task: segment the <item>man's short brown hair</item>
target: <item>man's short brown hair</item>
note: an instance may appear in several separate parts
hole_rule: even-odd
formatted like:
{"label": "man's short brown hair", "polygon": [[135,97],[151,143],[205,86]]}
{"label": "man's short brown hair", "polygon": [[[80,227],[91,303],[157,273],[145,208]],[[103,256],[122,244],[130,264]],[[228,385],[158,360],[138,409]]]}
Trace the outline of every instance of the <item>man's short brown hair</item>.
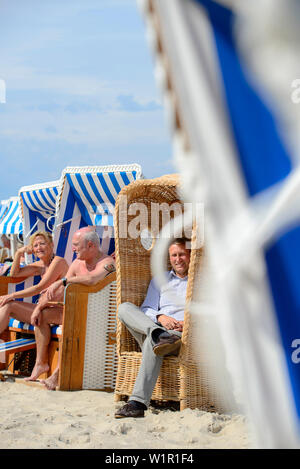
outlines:
{"label": "man's short brown hair", "polygon": [[178,245],[184,245],[186,249],[190,250],[191,248],[191,240],[185,237],[180,237],[182,238],[175,238],[169,243],[169,247],[175,244]]}

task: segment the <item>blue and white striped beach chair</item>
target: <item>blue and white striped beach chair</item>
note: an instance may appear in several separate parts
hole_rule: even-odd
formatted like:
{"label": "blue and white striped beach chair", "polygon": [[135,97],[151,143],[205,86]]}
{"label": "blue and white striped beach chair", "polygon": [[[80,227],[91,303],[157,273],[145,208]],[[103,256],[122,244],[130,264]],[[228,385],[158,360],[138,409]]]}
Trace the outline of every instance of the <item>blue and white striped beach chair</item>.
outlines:
{"label": "blue and white striped beach chair", "polygon": [[[23,226],[20,208],[19,197],[12,197],[6,201],[2,201],[0,223],[0,233],[2,234],[19,236],[23,231]],[[16,332],[10,332],[9,330],[4,334],[5,338],[5,342],[1,342],[0,352],[4,352],[9,362],[15,353],[28,350],[35,347],[35,341],[26,339],[16,341]],[[19,290],[31,286],[33,282],[37,282],[39,280],[37,279],[26,280],[26,284],[10,277],[0,277],[0,295],[4,295],[12,291]],[[0,365],[0,369],[5,368],[8,363],[1,362]],[[32,301],[31,297],[28,301]],[[23,329],[19,326],[19,330]],[[3,340],[2,335],[1,338]]]}
{"label": "blue and white striped beach chair", "polygon": [[[23,186],[19,191],[19,197],[18,202],[20,219],[22,220],[22,232],[24,244],[28,245],[30,236],[36,231],[39,230],[52,232],[55,218],[56,203],[59,181],[52,181],[46,183],[27,186]],[[40,282],[40,276],[34,276],[16,284],[12,283],[8,284],[8,293],[22,290]],[[20,301],[31,302],[37,302],[38,296],[37,296],[20,299]],[[33,255],[26,255],[26,265],[36,260]],[[15,234],[20,234],[20,229]]]}
{"label": "blue and white striped beach chair", "polygon": [[[66,287],[65,300],[59,389],[65,390],[84,389],[114,389],[117,370],[115,344],[116,314],[116,289],[115,274],[111,274],[102,281],[92,287],[77,285],[70,285]],[[96,226],[100,239],[102,252],[110,254],[114,252],[113,216],[116,198],[123,187],[142,177],[142,171],[138,164],[120,166],[72,167],[66,168],[62,174],[57,202],[56,218],[54,234],[55,254],[63,256],[70,264],[74,258],[72,250],[72,236],[77,229],[86,226]]]}
{"label": "blue and white striped beach chair", "polygon": [[[45,183],[28,186],[23,186],[19,191],[20,204],[23,222],[23,234],[24,244],[27,245],[29,241],[29,237],[36,231],[45,231],[52,232],[55,221],[56,205],[57,193],[58,195],[59,180]],[[33,259],[29,258],[27,263],[31,262]]]}
{"label": "blue and white striped beach chair", "polygon": [[18,234],[22,233],[22,220],[20,212],[20,208],[19,201],[18,197],[13,197],[1,203],[0,232],[0,234],[8,234],[6,235],[14,234]]}
{"label": "blue and white striped beach chair", "polygon": [[76,230],[85,226],[96,226],[101,240],[101,248],[103,252],[110,254],[114,251],[113,220],[113,214],[117,196],[123,187],[142,177],[141,167],[135,163],[131,165],[80,167],[68,167],[63,171],[60,182],[60,190],[57,200],[55,231],[54,241],[56,254],[64,258],[70,263],[74,258],[72,250],[72,245],[69,241]]}
{"label": "blue and white striped beach chair", "polygon": [[[56,203],[56,196],[58,192],[58,181],[22,187],[19,191],[19,197],[12,200],[16,204],[8,207],[3,220],[3,225],[6,231],[18,235],[22,233],[25,246],[28,243],[30,235],[39,230],[48,231],[52,231],[55,217]],[[5,365],[11,362],[15,353],[28,350],[35,347],[35,340],[24,338],[15,339],[22,334],[34,333],[33,327],[28,324],[19,322],[12,319],[9,324],[8,330],[6,334],[6,343],[2,345],[2,351],[6,349],[6,354],[9,354]],[[25,289],[40,282],[40,276],[34,276],[20,282],[19,279],[14,279],[10,277],[1,278],[1,294],[11,293]],[[37,301],[38,295],[26,298],[18,300],[32,303]],[[34,256],[30,256],[26,255],[26,264],[30,263],[34,261]],[[21,224],[14,221],[16,213],[18,213]],[[10,371],[17,372],[13,364],[10,367]],[[59,336],[52,329],[52,336],[57,337]]]}
{"label": "blue and white striped beach chair", "polygon": [[1,200],[0,207],[0,220],[1,220],[4,213],[7,209],[9,201],[10,200]]}
{"label": "blue and white striped beach chair", "polygon": [[[80,285],[70,285],[66,287],[64,307],[63,334],[59,328],[56,335],[61,338],[60,343],[61,353],[59,390],[88,389],[102,389],[110,390],[114,389],[117,369],[115,343],[116,315],[116,291],[115,272],[92,287]],[[114,250],[114,244],[113,217],[116,198],[121,189],[133,181],[142,177],[140,165],[124,165],[118,166],[67,168],[64,170],[61,177],[57,196],[54,235],[55,253],[66,258],[70,265],[74,257],[72,250],[72,236],[77,229],[88,225],[95,226],[100,238],[102,251],[111,254]],[[52,370],[57,359],[58,351],[57,341],[52,341],[50,345],[53,349],[54,361],[50,365]],[[17,331],[22,327],[25,333],[32,333],[31,326],[18,324]],[[10,331],[15,330],[10,323]]]}

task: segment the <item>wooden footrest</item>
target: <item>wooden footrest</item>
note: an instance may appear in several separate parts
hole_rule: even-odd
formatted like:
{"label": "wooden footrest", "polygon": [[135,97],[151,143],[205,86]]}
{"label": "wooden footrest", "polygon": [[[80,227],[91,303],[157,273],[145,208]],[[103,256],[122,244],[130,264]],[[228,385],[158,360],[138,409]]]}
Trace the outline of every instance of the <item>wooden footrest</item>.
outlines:
{"label": "wooden footrest", "polygon": [[18,339],[13,341],[0,343],[0,353],[3,352],[8,353],[6,354],[20,352],[32,349],[36,347],[36,341],[34,338],[30,339]]}

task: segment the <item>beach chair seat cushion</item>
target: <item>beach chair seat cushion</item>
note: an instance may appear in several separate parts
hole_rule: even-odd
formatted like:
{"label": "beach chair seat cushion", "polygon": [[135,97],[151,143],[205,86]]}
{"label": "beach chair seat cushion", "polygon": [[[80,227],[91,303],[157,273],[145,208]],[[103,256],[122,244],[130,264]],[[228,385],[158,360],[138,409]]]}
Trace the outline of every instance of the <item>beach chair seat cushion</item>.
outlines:
{"label": "beach chair seat cushion", "polygon": [[[18,320],[11,318],[9,322],[9,328],[16,329],[17,329],[23,332],[34,332],[34,328],[35,327],[30,324],[18,321]],[[62,326],[60,325],[53,325],[51,328],[51,335],[60,336],[62,333]]]}

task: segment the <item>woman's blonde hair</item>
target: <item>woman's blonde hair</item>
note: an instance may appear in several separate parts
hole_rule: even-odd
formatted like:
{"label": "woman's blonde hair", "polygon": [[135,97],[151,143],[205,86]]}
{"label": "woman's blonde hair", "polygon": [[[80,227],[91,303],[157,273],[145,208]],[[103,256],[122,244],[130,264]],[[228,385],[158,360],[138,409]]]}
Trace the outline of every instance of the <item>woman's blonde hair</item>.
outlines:
{"label": "woman's blonde hair", "polygon": [[31,234],[29,241],[29,245],[32,247],[35,240],[37,236],[41,236],[44,237],[45,241],[52,245],[53,241],[51,233],[44,231],[36,231],[32,236]]}

